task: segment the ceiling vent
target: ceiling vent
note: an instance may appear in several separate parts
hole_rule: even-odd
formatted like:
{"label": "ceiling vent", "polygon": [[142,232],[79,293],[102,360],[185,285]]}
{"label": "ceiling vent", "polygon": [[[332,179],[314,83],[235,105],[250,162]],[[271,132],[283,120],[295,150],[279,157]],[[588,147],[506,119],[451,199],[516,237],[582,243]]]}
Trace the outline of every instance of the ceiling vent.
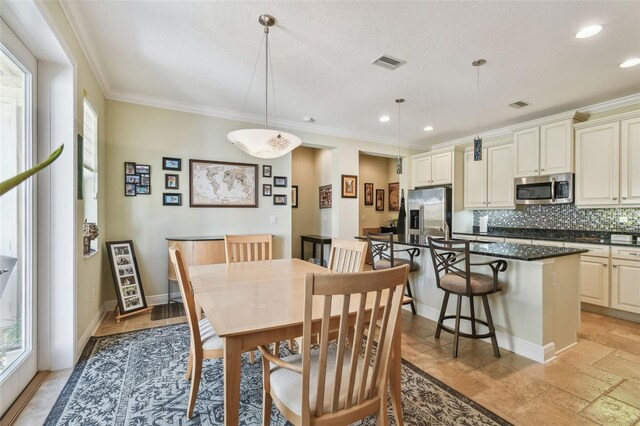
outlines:
{"label": "ceiling vent", "polygon": [[527,102],[523,101],[518,101],[511,104],[509,104],[509,106],[515,109],[520,109],[529,106],[529,105]]}
{"label": "ceiling vent", "polygon": [[371,62],[372,64],[377,65],[389,70],[394,70],[402,65],[406,63],[406,61],[389,56],[389,55],[384,54]]}

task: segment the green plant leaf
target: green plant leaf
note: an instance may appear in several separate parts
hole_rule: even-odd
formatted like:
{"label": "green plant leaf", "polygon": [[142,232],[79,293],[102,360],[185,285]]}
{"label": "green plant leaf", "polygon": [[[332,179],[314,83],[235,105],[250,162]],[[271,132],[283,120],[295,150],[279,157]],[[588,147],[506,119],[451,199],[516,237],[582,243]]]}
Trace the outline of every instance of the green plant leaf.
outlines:
{"label": "green plant leaf", "polygon": [[60,156],[64,147],[64,143],[50,155],[48,159],[38,164],[32,168],[0,183],[0,196],[4,194],[18,185],[30,177],[48,166]]}

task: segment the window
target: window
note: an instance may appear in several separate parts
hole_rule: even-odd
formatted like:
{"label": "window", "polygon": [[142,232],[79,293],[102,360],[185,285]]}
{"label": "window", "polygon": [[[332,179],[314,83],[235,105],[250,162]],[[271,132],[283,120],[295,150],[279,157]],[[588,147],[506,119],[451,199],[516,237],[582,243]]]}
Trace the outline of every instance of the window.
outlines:
{"label": "window", "polygon": [[[84,104],[83,154],[83,182],[84,204],[84,220],[85,224],[98,224],[98,126],[97,113],[85,97]],[[83,249],[85,255],[90,255],[98,250],[98,243],[97,239],[93,239],[88,244],[85,242]]]}

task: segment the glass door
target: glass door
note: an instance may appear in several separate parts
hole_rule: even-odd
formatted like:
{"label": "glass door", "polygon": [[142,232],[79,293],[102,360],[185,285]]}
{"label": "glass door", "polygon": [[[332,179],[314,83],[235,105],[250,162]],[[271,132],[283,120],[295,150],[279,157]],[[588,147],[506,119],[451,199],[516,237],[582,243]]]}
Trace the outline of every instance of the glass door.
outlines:
{"label": "glass door", "polygon": [[[2,415],[33,377],[37,368],[36,325],[36,296],[33,271],[34,253],[34,193],[35,183],[32,178],[0,197],[0,415]],[[32,167],[34,158],[33,137],[36,61],[4,22],[0,20],[2,38],[0,40],[0,180],[4,180]]]}

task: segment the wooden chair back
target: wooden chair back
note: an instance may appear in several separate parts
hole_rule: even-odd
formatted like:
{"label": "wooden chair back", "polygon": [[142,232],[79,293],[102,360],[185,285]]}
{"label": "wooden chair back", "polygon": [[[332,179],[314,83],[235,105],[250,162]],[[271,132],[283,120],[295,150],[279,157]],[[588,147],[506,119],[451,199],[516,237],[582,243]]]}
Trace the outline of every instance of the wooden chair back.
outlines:
{"label": "wooden chair back", "polygon": [[170,257],[174,267],[183,303],[189,326],[191,338],[191,351],[202,351],[201,337],[198,324],[199,318],[199,313],[196,305],[193,290],[188,275],[183,257],[177,245],[173,244],[169,249]]}
{"label": "wooden chair back", "polygon": [[[307,274],[305,280],[305,297],[302,356],[302,424],[309,424],[310,416],[318,417],[324,414],[340,412],[340,424],[348,424],[379,410],[382,397],[386,403],[386,380],[393,339],[398,322],[404,289],[409,269],[406,264],[393,269],[355,273],[337,273]],[[311,352],[312,336],[320,332],[319,347],[319,359],[317,369],[317,383],[310,383]],[[330,336],[335,329],[339,331],[335,351],[335,368],[327,371]],[[312,414],[309,397],[311,386],[316,387],[316,411]],[[380,328],[379,340],[375,352],[373,346],[374,338],[365,338],[365,328],[368,336],[375,336],[377,323]],[[313,319],[320,317],[320,324],[313,324]]]}
{"label": "wooden chair back", "polygon": [[428,241],[435,272],[437,288],[441,288],[440,283],[441,274],[454,273],[466,281],[467,294],[471,294],[471,288],[470,281],[471,275],[469,257],[469,241],[465,240],[435,240],[429,237]]}
{"label": "wooden chair back", "polygon": [[340,272],[344,273],[355,272],[363,272],[367,249],[367,243],[362,241],[338,239],[333,239],[329,258],[328,269],[334,272]]}
{"label": "wooden chair back", "polygon": [[375,270],[375,263],[380,260],[388,260],[391,266],[394,266],[394,233],[367,233],[367,239],[370,256],[371,256],[373,269]]}
{"label": "wooden chair back", "polygon": [[271,260],[273,246],[272,235],[224,235],[225,245],[226,263],[246,262],[251,261]]}

